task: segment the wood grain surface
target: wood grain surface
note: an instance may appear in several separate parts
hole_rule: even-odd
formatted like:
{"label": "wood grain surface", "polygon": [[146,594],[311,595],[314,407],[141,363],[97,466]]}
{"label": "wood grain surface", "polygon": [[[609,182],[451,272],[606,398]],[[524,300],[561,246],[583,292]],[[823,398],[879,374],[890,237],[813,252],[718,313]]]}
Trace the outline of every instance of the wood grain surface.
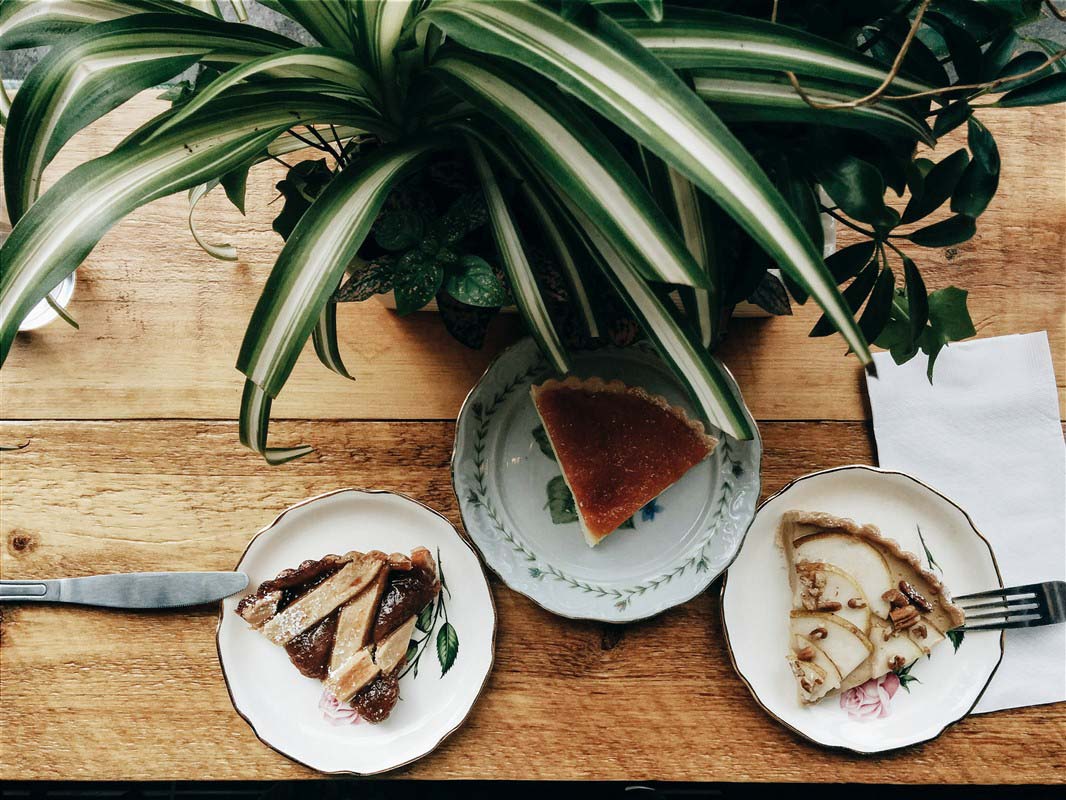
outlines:
{"label": "wood grain surface", "polygon": [[[449,474],[454,414],[493,354],[521,334],[515,319],[500,319],[482,353],[460,348],[429,313],[401,319],[372,302],[341,309],[341,340],[357,382],[340,380],[306,353],[274,409],[273,442],[312,442],[316,453],[279,469],[237,445],[236,416],[242,379],[233,367],[243,330],[281,240],[270,231],[275,165],[252,172],[246,219],[219,197],[209,196],[197,214],[207,238],[237,245],[239,263],[216,262],[198,249],[186,230],[184,196],[158,201],[114,227],[80,270],[72,311],[83,327],[78,333],[59,323],[18,340],[0,379],[0,443],[30,442],[23,450],[0,453],[0,575],[5,578],[54,577],[112,571],[232,568],[251,535],[289,504],[343,486],[387,488],[411,495],[459,522]],[[614,626],[557,619],[492,579],[499,619],[497,660],[489,685],[465,726],[432,755],[394,775],[421,778],[947,782],[1052,782],[1066,779],[1066,704],[971,717],[936,741],[888,757],[864,758],[827,751],[795,738],[758,709],[731,667],[724,647],[716,589],[647,623]],[[215,611],[138,614],[58,607],[7,606],[0,609],[0,779],[210,779],[315,777],[262,745],[230,706],[214,650]],[[1066,107],[988,114],[1004,158],[1003,184],[972,242],[944,251],[921,251],[920,263],[931,290],[952,283],[969,289],[979,336],[1048,329],[1061,400],[1065,400]],[[735,322],[723,352],[762,426],[764,493],[774,492],[798,474],[847,463],[876,463],[861,373],[838,338],[807,340],[816,312],[804,307],[791,318]],[[48,172],[50,178],[107,149],[163,105],[147,93],[77,137]]]}
{"label": "wood grain surface", "polygon": [[[437,751],[394,777],[441,778],[946,782],[1026,782],[1062,780],[1066,764],[1061,744],[1066,705],[1025,709],[969,718],[932,743],[877,759],[834,753],[795,738],[756,706],[730,665],[723,641],[716,589],[649,622],[623,626],[568,621],[552,615],[493,580],[499,619],[496,663],[489,684],[466,724]],[[219,421],[10,422],[0,425],[4,439],[33,436],[27,449],[2,455],[4,527],[0,564],[5,577],[83,574],[107,570],[233,568],[250,535],[290,503],[342,485],[375,486],[406,492],[459,521],[447,471],[452,423],[281,422],[282,438],[329,438],[339,445],[281,469],[268,470],[232,445],[233,424]],[[284,778],[313,776],[260,744],[230,705],[215,655],[213,609],[177,614],[9,606],[2,609],[0,775],[5,778]],[[765,425],[764,492],[776,491],[797,473],[872,458],[870,429],[863,423],[771,423]],[[180,459],[165,450],[164,442],[182,448]]]}

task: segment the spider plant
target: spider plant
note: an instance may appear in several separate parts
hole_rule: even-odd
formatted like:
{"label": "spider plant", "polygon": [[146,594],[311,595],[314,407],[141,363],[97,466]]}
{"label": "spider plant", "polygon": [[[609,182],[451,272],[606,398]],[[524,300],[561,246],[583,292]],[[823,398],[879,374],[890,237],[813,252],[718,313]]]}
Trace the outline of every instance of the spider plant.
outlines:
{"label": "spider plant", "polygon": [[[1042,40],[1025,41],[1016,28],[1039,11],[1037,2],[873,0],[869,2],[639,2],[432,0],[262,0],[306,29],[315,46],[225,17],[218,3],[171,0],[4,0],[0,8],[0,48],[51,46],[12,99],[0,93],[6,128],[3,155],[4,193],[13,231],[0,252],[0,360],[6,359],[21,319],[80,263],[115,222],[144,203],[185,190],[193,202],[219,184],[240,209],[248,169],[311,144],[329,157],[289,172],[289,186],[316,186],[284,219],[285,242],[255,308],[236,362],[246,379],[240,411],[240,440],[275,464],[302,455],[311,448],[266,446],[270,408],[309,337],[325,367],[347,377],[335,328],[339,285],[365,266],[366,244],[391,197],[442,158],[461,160],[475,179],[494,246],[490,259],[459,259],[438,239],[388,263],[385,279],[411,308],[446,290],[472,306],[500,304],[508,292],[547,359],[560,373],[568,368],[568,349],[547,302],[529,243],[547,246],[566,281],[570,302],[591,338],[602,337],[594,299],[604,293],[624,305],[711,422],[732,437],[751,438],[754,425],[712,350],[731,305],[752,294],[781,305],[813,298],[825,315],[812,334],[838,332],[861,363],[871,364],[869,343],[880,336],[900,360],[971,333],[960,289],[927,293],[918,269],[901,246],[943,246],[967,239],[998,185],[999,160],[991,133],[972,117],[974,108],[1055,102],[1064,98],[1062,65]],[[82,164],[38,197],[42,171],[73,134],[133,96],[196,66],[200,75],[170,93],[174,105],[128,135],[111,153]],[[823,261],[819,213],[824,210],[870,238]],[[914,152],[960,124],[969,125],[969,145],[936,163]],[[884,202],[887,189],[911,194],[903,214]],[[912,228],[949,200],[953,217]],[[214,256],[234,258],[231,248],[203,243]],[[889,258],[899,258],[905,278],[899,288]],[[821,207],[815,188],[820,184],[832,201]]]}

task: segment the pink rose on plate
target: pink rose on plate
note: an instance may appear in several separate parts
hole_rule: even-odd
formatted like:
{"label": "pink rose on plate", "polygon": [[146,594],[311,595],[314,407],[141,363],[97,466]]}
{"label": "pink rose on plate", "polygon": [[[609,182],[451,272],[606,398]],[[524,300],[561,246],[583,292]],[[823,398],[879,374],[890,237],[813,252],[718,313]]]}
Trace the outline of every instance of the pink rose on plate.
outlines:
{"label": "pink rose on plate", "polygon": [[359,712],[346,703],[342,702],[328,690],[324,690],[319,702],[319,708],[322,712],[325,719],[332,725],[357,724],[362,721]]}
{"label": "pink rose on plate", "polygon": [[888,716],[891,700],[901,687],[900,677],[892,671],[882,676],[868,681],[841,694],[840,699],[840,707],[848,712],[849,718],[860,720],[880,719]]}

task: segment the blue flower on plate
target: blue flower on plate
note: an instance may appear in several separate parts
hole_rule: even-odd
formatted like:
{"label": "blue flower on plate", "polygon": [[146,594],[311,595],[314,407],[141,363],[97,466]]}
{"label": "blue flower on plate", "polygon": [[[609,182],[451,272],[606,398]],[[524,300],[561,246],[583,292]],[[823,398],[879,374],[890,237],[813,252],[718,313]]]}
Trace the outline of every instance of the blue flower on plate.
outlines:
{"label": "blue flower on plate", "polygon": [[662,511],[662,507],[658,504],[656,499],[653,499],[642,508],[641,513],[642,521],[649,522],[654,520],[656,514]]}

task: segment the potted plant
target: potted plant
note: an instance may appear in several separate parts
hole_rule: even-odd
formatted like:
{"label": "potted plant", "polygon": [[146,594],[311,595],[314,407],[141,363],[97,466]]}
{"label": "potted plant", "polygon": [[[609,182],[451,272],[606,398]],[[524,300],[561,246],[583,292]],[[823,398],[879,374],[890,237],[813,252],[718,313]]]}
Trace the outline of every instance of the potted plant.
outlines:
{"label": "potted plant", "polygon": [[[567,369],[567,340],[585,344],[640,334],[652,341],[710,421],[734,437],[751,437],[754,425],[711,352],[733,305],[749,296],[778,311],[811,298],[825,313],[811,335],[839,332],[862,363],[870,364],[869,341],[888,347],[899,362],[924,350],[932,362],[944,343],[973,334],[962,291],[949,286],[928,294],[915,260],[920,249],[966,241],[996,190],[1000,165],[994,139],[974,110],[1066,100],[1066,75],[1057,46],[1018,31],[1042,9],[1038,0],[825,0],[801,2],[480,2],[476,0],[271,0],[265,4],[299,22],[318,44],[312,47],[257,27],[223,20],[218,4],[169,0],[101,0],[47,4],[6,0],[0,7],[0,48],[52,45],[11,102],[3,100],[5,202],[14,227],[0,254],[0,358],[7,357],[21,318],[79,264],[111,225],[144,202],[185,189],[194,201],[218,184],[241,209],[248,169],[312,145],[322,157],[294,164],[279,187],[286,201],[275,227],[287,238],[247,328],[237,366],[247,377],[240,413],[241,440],[276,464],[311,448],[266,446],[269,411],[309,336],[325,366],[346,375],[336,337],[336,303],[392,289],[402,312],[439,300],[450,329],[474,344],[485,316],[512,299],[551,365]],[[198,76],[167,93],[174,105],[131,134],[110,153],[74,169],[38,198],[40,173],[72,134],[134,95],[196,65]],[[823,211],[867,238],[822,260],[820,215]],[[965,124],[969,146],[932,160],[916,150]],[[902,212],[885,203],[887,192],[910,196]],[[952,215],[930,224],[925,219],[947,203]]]}

